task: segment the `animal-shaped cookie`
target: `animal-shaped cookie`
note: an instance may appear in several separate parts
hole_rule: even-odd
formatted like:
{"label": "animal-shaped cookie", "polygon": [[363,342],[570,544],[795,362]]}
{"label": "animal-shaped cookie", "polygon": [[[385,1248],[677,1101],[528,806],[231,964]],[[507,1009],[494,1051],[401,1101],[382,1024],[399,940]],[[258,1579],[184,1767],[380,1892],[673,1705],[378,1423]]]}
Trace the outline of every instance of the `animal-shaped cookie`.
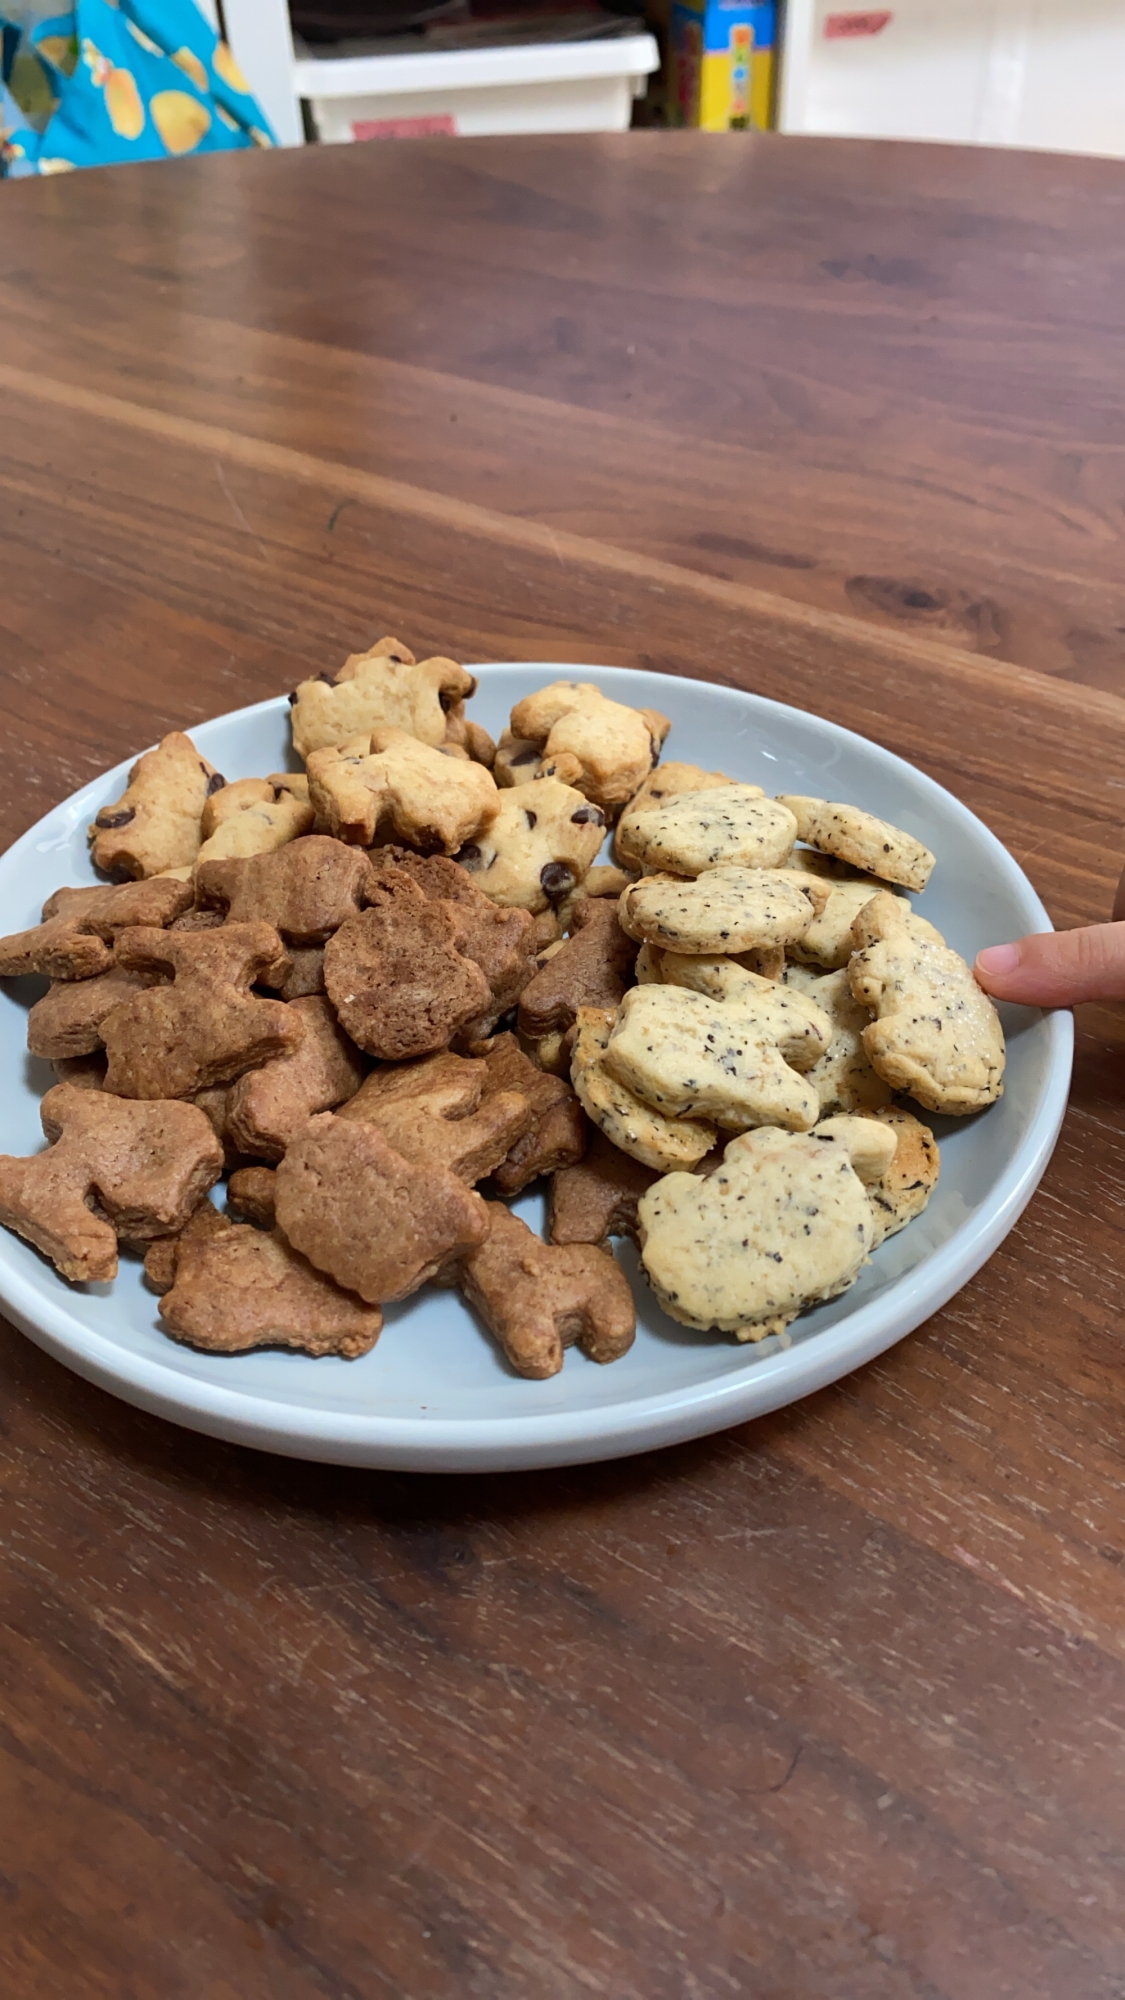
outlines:
{"label": "animal-shaped cookie", "polygon": [[697,1166],[718,1140],[715,1125],[702,1119],[677,1118],[658,1111],[644,1101],[607,1068],[605,1058],[616,1016],[610,1010],[579,1009],[570,1075],[576,1093],[588,1117],[613,1145],[634,1159],[661,1172]]}
{"label": "animal-shaped cookie", "polygon": [[776,868],[787,860],[796,838],[796,819],[785,807],[767,798],[756,785],[735,783],[672,796],[639,815],[629,834],[629,849],[644,873],[669,873],[692,878],[716,867]]}
{"label": "animal-shaped cookie", "polygon": [[275,1168],[266,1165],[253,1164],[237,1168],[231,1173],[227,1186],[227,1206],[230,1213],[237,1217],[251,1221],[261,1227],[272,1228],[275,1221],[276,1196],[275,1191]]}
{"label": "animal-shaped cookie", "polygon": [[607,1364],[627,1352],[635,1339],[636,1309],[629,1283],[608,1251],[583,1244],[548,1246],[501,1203],[487,1203],[490,1227],[485,1242],[458,1261],[455,1274],[457,1284],[498,1342],[515,1372],[534,1379],[546,1379],[560,1372],[565,1348],[575,1342],[591,1360]]}
{"label": "animal-shaped cookie", "polygon": [[367,1065],[339,1026],[330,1003],[321,996],[292,1001],[290,1010],[302,1024],[303,1033],[297,1048],[242,1075],[231,1089],[225,1111],[225,1128],[232,1146],[238,1153],[273,1160],[281,1159],[292,1137],[314,1113],[331,1110],[355,1096],[367,1071]]}
{"label": "animal-shaped cookie", "polygon": [[376,1125],[402,1158],[418,1166],[436,1165],[472,1186],[499,1167],[533,1124],[529,1098],[518,1090],[491,1090],[488,1063],[445,1052],[413,1062],[383,1067],[373,1072],[358,1091],[339,1111],[340,1118]]}
{"label": "animal-shaped cookie", "polygon": [[896,1143],[893,1157],[880,1175],[869,1184],[867,1190],[876,1220],[876,1245],[902,1229],[924,1211],[938,1183],[940,1172],[940,1151],[932,1131],[903,1107],[889,1106],[869,1114],[892,1133]]}
{"label": "animal-shaped cookie", "polygon": [[779,795],[779,803],[791,810],[797,821],[799,839],[814,848],[885,880],[919,892],[925,888],[935,864],[935,856],[915,837],[857,806],[798,795]]}
{"label": "animal-shaped cookie", "polygon": [[491,996],[485,1012],[460,1030],[464,1044],[489,1038],[504,1015],[512,1009],[536,970],[532,916],[525,910],[500,906],[487,897],[463,867],[443,856],[421,856],[398,847],[389,847],[372,853],[370,883],[389,881],[398,872],[405,873],[429,901],[446,901],[455,904],[466,929],[460,951],[481,968],[489,986]]}
{"label": "animal-shaped cookie", "polygon": [[559,1169],[551,1176],[549,1203],[549,1234],[552,1244],[588,1243],[607,1248],[610,1236],[638,1237],[638,1201],[658,1176],[655,1171],[621,1152],[595,1127],[582,1161]]}
{"label": "animal-shaped cookie", "polygon": [[780,870],[742,869],[719,867],[690,882],[665,874],[643,878],[623,893],[618,909],[622,927],[635,939],[683,954],[715,957],[744,952],[752,948],[786,946],[801,938],[828,897],[826,885]]}
{"label": "animal-shaped cookie", "polygon": [[852,926],[859,913],[880,887],[869,878],[859,881],[828,882],[830,894],[823,908],[803,936],[790,945],[790,954],[795,960],[817,966],[827,971],[846,966],[853,950]]}
{"label": "animal-shaped cookie", "polygon": [[411,651],[390,637],[380,641],[364,654],[352,655],[334,676],[323,675],[302,682],[291,699],[294,748],[303,760],[319,749],[336,746],[381,727],[396,727],[435,748],[445,740],[449,711],[476,691],[476,678],[450,659],[434,658],[416,662]]}
{"label": "animal-shaped cookie", "polygon": [[797,997],[772,988],[734,1000],[716,1000],[680,987],[646,985],[630,990],[618,1011],[603,1058],[606,1071],[645,1103],[668,1118],[700,1118],[736,1133],[766,1123],[801,1132],[816,1124],[820,1108],[816,1093],[785,1057],[785,1050],[809,1067],[830,1040],[829,1024],[798,1011]]}
{"label": "animal-shaped cookie", "polygon": [[[146,1258],[146,1274],[163,1294],[160,1310],[166,1330],[182,1343],[207,1352],[231,1354],[279,1345],[316,1357],[335,1356],[351,1361],[370,1351],[382,1328],[381,1310],[342,1289],[296,1251],[279,1231],[268,1232],[228,1220],[211,1210],[215,1223],[186,1229],[167,1260],[164,1256]],[[160,1282],[171,1264],[171,1284],[166,1288]]]}
{"label": "animal-shaped cookie", "polygon": [[492,998],[488,982],[480,967],[463,953],[469,927],[456,904],[430,900],[404,873],[370,886],[371,906],[345,920],[325,948],[324,973],[327,992],[343,1028],[360,1048],[385,1060],[400,1060],[444,1049],[457,1032],[484,1015]]}
{"label": "animal-shaped cookie", "polygon": [[540,747],[540,770],[567,760],[566,767],[558,773],[611,816],[631,799],[659,756],[660,748],[671,726],[668,719],[654,710],[631,708],[607,698],[595,684],[557,681],[516,703],[511,713],[511,735]]}
{"label": "animal-shaped cookie", "polygon": [[692,764],[673,760],[657,765],[643,781],[623,811],[617,825],[614,840],[615,857],[622,866],[634,872],[639,872],[643,831],[639,823],[642,818],[672,798],[713,789],[725,788],[737,782],[722,772],[708,772]]}
{"label": "animal-shaped cookie", "polygon": [[838,1295],[855,1281],[875,1241],[876,1229],[871,1204],[842,1136],[789,1133],[766,1126],[730,1141],[720,1166],[705,1178],[677,1172],[660,1179],[638,1202],[642,1263],[657,1298],[669,1315],[690,1326],[733,1333],[739,1340],[758,1340],[781,1331],[804,1309]]}
{"label": "animal-shaped cookie", "polygon": [[346,1288],[373,1304],[402,1299],[485,1239],[489,1219],[482,1199],[448,1170],[429,1164],[420,1167],[401,1158],[376,1126],[326,1113],[312,1118],[291,1143],[276,1173],[277,1224],[293,1247]]}
{"label": "animal-shaped cookie", "polygon": [[518,1023],[522,1035],[535,1040],[552,1033],[565,1033],[573,1024],[580,1006],[614,1007],[620,1002],[631,979],[638,946],[620,927],[616,899],[597,898],[578,905],[574,913],[575,931],[558,945],[522,991]]}
{"label": "animal-shaped cookie", "polygon": [[423,851],[453,854],[488,831],[499,814],[501,796],[489,771],[467,759],[452,759],[400,729],[381,727],[336,746],[311,752],[307,765],[311,800],[322,823],[338,838],[352,845],[371,847],[383,830]]}
{"label": "animal-shaped cookie", "polygon": [[695,957],[649,948],[654,976],[643,983],[677,986],[753,1012],[766,1036],[775,1042],[785,1059],[795,1070],[811,1073],[827,1052],[833,1026],[824,1009],[818,1003],[811,987],[791,989],[775,979],[763,976],[744,961],[758,956],[750,952],[738,958]]}
{"label": "animal-shaped cookie", "polygon": [[158,974],[126,971],[114,965],[107,971],[89,979],[56,981],[29,1011],[27,1029],[28,1049],[33,1055],[54,1060],[90,1055],[102,1047],[101,1024],[110,1011],[127,996],[157,982]]}
{"label": "animal-shaped cookie", "polygon": [[934,927],[916,916],[902,899],[884,891],[869,901],[855,922],[853,934],[857,949],[848,969],[852,994],[877,1016],[864,1032],[864,1047],[875,1071],[894,1089],[906,1091],[928,1110],[964,1116],[983,1108],[1000,1097],[1005,1063],[1004,1037],[996,1007],[976,983],[968,964],[946,944]]}
{"label": "animal-shaped cookie", "polygon": [[327,836],[311,835],[296,839],[276,852],[201,863],[196,870],[194,888],[198,910],[224,913],[229,924],[259,920],[272,925],[286,943],[307,949],[322,946],[339,926],[362,906],[364,891],[370,878],[367,856]]}
{"label": "animal-shaped cookie", "polygon": [[606,820],[603,811],[572,787],[552,778],[541,778],[532,789],[523,786],[498,792],[499,810],[488,828],[465,843],[455,857],[493,901],[537,913],[562,902],[585,878],[604,839]]}
{"label": "animal-shaped cookie", "polygon": [[853,997],[847,968],[818,976],[805,967],[790,967],[787,978],[801,983],[787,990],[803,993],[823,1011],[831,1025],[831,1037],[828,1048],[807,1075],[808,1084],[817,1092],[821,1116],[879,1109],[891,1103],[891,1087],[873,1069],[862,1038],[871,1021],[870,1011]]}
{"label": "animal-shaped cookie", "polygon": [[201,820],[202,843],[194,867],[211,860],[271,852],[310,832],[315,816],[307,797],[301,799],[285,786],[277,787],[270,780],[250,778],[229,783],[206,800]]}
{"label": "animal-shaped cookie", "polygon": [[181,1228],[222,1171],[222,1152],[203,1113],[190,1105],[169,1102],[131,1103],[105,1093],[59,1083],[43,1096],[41,1120],[50,1145],[46,1151],[28,1158],[0,1158],[0,1222],[36,1245],[71,1282],[106,1281],[117,1275],[118,1240],[143,1241]]}
{"label": "animal-shaped cookie", "polygon": [[58,889],[44,903],[41,923],[29,929],[0,939],[0,978],[42,973],[54,980],[86,980],[106,972],[114,965],[113,941],[122,930],[135,926],[162,927],[170,924],[191,906],[192,891],[184,882],[164,879],[111,886]]}
{"label": "animal-shaped cookie", "polygon": [[89,831],[95,865],[108,873],[122,873],[138,879],[156,876],[168,870],[190,869],[199,853],[203,810],[208,798],[224,786],[224,779],[207,760],[200,756],[188,735],[173,731],[131,768],[125,793],[117,800],[99,810]]}
{"label": "animal-shaped cookie", "polygon": [[296,1049],[304,1033],[299,1014],[283,1003],[254,996],[250,987],[280,961],[283,952],[277,932],[265,923],[245,923],[197,933],[135,929],[121,935],[117,945],[118,961],[125,969],[167,975],[172,983],[147,988],[120,1001],[100,1023],[108,1059],[106,1089],[123,1097],[155,1099],[192,1096],[212,1086],[233,1081],[247,1070]]}
{"label": "animal-shaped cookie", "polygon": [[489,1075],[485,1091],[507,1097],[514,1093],[524,1096],[531,1118],[527,1130],[514,1141],[504,1159],[494,1168],[492,1177],[499,1191],[510,1198],[520,1192],[536,1178],[581,1159],[585,1149],[587,1128],[581,1105],[568,1079],[543,1072],[525,1055],[512,1033],[497,1034],[481,1051]]}

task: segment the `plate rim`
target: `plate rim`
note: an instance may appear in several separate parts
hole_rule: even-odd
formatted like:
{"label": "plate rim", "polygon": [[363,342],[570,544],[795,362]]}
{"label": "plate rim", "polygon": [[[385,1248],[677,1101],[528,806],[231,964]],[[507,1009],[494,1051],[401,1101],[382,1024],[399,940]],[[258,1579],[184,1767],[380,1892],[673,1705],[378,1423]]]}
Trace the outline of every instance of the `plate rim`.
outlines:
{"label": "plate rim", "polygon": [[[1067,1009],[1043,1014],[1048,1036],[1047,1079],[1031,1126],[980,1212],[970,1217],[918,1268],[808,1342],[772,1353],[750,1368],[601,1408],[452,1418],[314,1411],[180,1373],[160,1359],[131,1353],[70,1315],[64,1291],[57,1302],[44,1299],[36,1285],[7,1264],[7,1237],[0,1237],[0,1305],[18,1329],[76,1373],[130,1404],[202,1433],[287,1456],[399,1470],[454,1472],[519,1470],[629,1456],[725,1429],[813,1394],[889,1349],[937,1311],[982,1267],[1014,1225],[1039,1184],[1057,1140],[1069,1096],[1074,1038],[1073,1016]],[[908,777],[983,839],[1029,916],[1029,928],[1054,929],[1028,875],[990,828],[944,785],[884,746],[819,714],[725,682],[589,663],[518,661],[470,663],[470,671],[500,677],[547,670],[556,678],[588,676],[631,684],[637,679],[733,695],[760,715],[797,716],[820,725]],[[41,843],[44,824],[63,810],[77,821],[145,752],[136,751],[51,807],[0,856],[5,871]],[[192,733],[285,710],[289,699],[282,694],[185,726]]]}

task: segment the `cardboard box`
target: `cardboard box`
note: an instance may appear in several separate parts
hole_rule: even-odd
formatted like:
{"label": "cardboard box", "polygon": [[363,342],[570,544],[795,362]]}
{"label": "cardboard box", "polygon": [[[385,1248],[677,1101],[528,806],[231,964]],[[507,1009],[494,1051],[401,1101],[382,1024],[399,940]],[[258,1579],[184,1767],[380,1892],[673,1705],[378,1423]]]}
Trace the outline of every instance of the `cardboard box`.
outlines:
{"label": "cardboard box", "polygon": [[777,27],[777,4],[753,4],[753,0],[672,0],[670,31],[670,80],[668,123],[707,130],[767,129],[773,126]]}

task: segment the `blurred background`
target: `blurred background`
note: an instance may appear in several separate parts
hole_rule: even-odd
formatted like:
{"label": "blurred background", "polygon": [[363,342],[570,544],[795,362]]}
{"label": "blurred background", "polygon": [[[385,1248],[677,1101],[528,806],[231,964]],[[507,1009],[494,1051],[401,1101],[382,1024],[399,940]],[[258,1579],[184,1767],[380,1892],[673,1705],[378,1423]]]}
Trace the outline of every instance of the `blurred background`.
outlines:
{"label": "blurred background", "polygon": [[[203,17],[225,39],[280,144],[353,143],[415,136],[620,130],[635,125],[889,137],[1125,155],[1125,0],[898,0],[890,7],[848,7],[835,0],[196,0]],[[0,0],[0,17],[9,57],[6,81],[27,122],[41,130],[51,112],[51,80],[19,45],[29,26],[47,34],[60,21],[58,0]]]}

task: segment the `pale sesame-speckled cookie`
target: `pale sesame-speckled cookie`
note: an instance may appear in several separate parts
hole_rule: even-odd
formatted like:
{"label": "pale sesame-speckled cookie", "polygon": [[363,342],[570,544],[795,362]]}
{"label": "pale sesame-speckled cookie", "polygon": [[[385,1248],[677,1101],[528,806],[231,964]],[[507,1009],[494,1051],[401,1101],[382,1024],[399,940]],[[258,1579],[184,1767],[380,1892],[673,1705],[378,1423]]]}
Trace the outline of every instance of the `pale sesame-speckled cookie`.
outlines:
{"label": "pale sesame-speckled cookie", "polygon": [[822,1116],[879,1109],[891,1103],[891,1087],[873,1069],[862,1038],[871,1021],[870,1011],[852,995],[847,967],[818,976],[809,968],[793,966],[786,973],[790,991],[806,996],[819,1007],[832,1025],[828,1048],[808,1074],[808,1082],[817,1092]]}
{"label": "pale sesame-speckled cookie", "polygon": [[173,731],[133,765],[125,792],[118,800],[100,809],[89,831],[94,865],[107,872],[145,879],[179,869],[189,870],[197,858],[202,838],[202,815],[208,798],[223,787],[225,780],[208,761],[200,756],[189,736]]}
{"label": "pale sesame-speckled cookie", "polygon": [[811,878],[797,878],[783,870],[721,868],[713,869],[694,881],[663,875],[645,877],[624,892],[618,909],[622,926],[633,938],[687,955],[724,956],[759,947],[787,946],[805,935],[818,909]]}
{"label": "pale sesame-speckled cookie", "polygon": [[853,950],[852,926],[859,913],[881,886],[869,880],[828,883],[831,892],[825,906],[801,939],[795,941],[790,948],[794,959],[817,966],[827,971],[846,966]]}
{"label": "pale sesame-speckled cookie", "polygon": [[452,660],[437,657],[417,663],[411,651],[396,640],[386,637],[365,653],[351,656],[334,676],[322,675],[302,682],[291,699],[294,749],[305,760],[313,751],[345,743],[380,726],[397,727],[435,748],[447,738],[447,714],[476,691],[476,678]]}
{"label": "pale sesame-speckled cookie", "polygon": [[800,840],[820,851],[843,860],[878,877],[918,892],[925,888],[936,861],[932,853],[912,835],[854,805],[795,795],[779,795],[779,802],[796,816]]}
{"label": "pale sesame-speckled cookie", "polygon": [[615,1017],[609,1010],[583,1009],[578,1013],[571,1067],[572,1084],[587,1115],[614,1145],[636,1160],[661,1172],[696,1166],[717,1142],[716,1128],[705,1121],[668,1117],[653,1109],[609,1073],[604,1059]]}
{"label": "pale sesame-speckled cookie", "polygon": [[727,1146],[721,1166],[705,1178],[677,1172],[666,1176],[641,1197],[638,1209],[643,1265],[658,1300],[675,1319],[701,1329],[717,1328],[749,1341],[780,1332],[805,1308],[838,1295],[855,1281],[872,1247],[876,1232],[871,1204],[842,1137],[789,1133],[767,1127],[739,1136]]}
{"label": "pale sesame-speckled cookie", "polygon": [[668,718],[653,710],[632,708],[607,698],[594,683],[558,681],[526,697],[511,710],[510,735],[540,747],[540,771],[564,779],[612,817],[630,800],[659,757],[660,748],[671,726]]}
{"label": "pale sesame-speckled cookie", "polygon": [[[625,868],[636,871],[640,868],[639,854],[640,820],[671,798],[712,789],[725,788],[737,782],[722,772],[708,772],[692,764],[673,760],[657,765],[643,781],[622,813],[616,829],[614,847],[616,859]],[[766,796],[760,787],[752,787],[758,796]]]}
{"label": "pale sesame-speckled cookie", "polygon": [[384,828],[421,851],[452,854],[487,830],[498,816],[501,796],[488,769],[466,758],[453,758],[395,727],[382,727],[337,746],[315,750],[308,759],[310,798],[320,821],[339,838],[352,845],[371,846]]}
{"label": "pale sesame-speckled cookie", "polygon": [[[820,1114],[817,1094],[780,1053],[774,1033],[801,1034],[802,1054],[816,1029],[797,1012],[798,995],[777,995],[771,987],[757,1010],[750,994],[742,1001],[719,1001],[681,987],[647,985],[631,989],[618,1010],[602,1062],[606,1071],[644,1103],[668,1118],[703,1118],[725,1130],[740,1132],[765,1123],[799,1131],[811,1129]],[[791,1014],[781,1024],[774,1018],[788,1003]],[[828,1024],[816,1045],[825,1046]]]}
{"label": "pale sesame-speckled cookie", "polygon": [[896,1142],[892,1158],[880,1177],[867,1187],[877,1226],[876,1245],[900,1230],[922,1213],[937,1185],[940,1173],[940,1151],[932,1131],[905,1108],[890,1106],[868,1114],[891,1132]]}
{"label": "pale sesame-speckled cookie", "polygon": [[832,1024],[813,996],[759,974],[742,961],[755,955],[745,953],[741,959],[695,957],[669,952],[653,954],[659,969],[659,983],[688,989],[715,1000],[743,1006],[754,1014],[789,1064],[801,1072],[811,1071],[826,1053],[831,1040]]}
{"label": "pale sesame-speckled cookie", "polygon": [[544,777],[531,788],[522,786],[498,792],[498,810],[487,828],[466,841],[455,856],[482,890],[496,903],[540,912],[563,901],[583,881],[604,839],[606,822],[602,810],[569,785]]}
{"label": "pale sesame-speckled cookie", "polygon": [[796,837],[796,821],[787,808],[765,797],[757,786],[732,783],[726,786],[673,796],[640,815],[629,835],[630,848],[645,873],[669,872],[692,878],[716,867],[775,868],[786,862]]}
{"label": "pale sesame-speckled cookie", "polygon": [[864,1032],[864,1046],[874,1068],[893,1089],[906,1091],[928,1110],[963,1116],[981,1109],[1001,1096],[1005,1059],[1004,1037],[996,1007],[977,984],[968,965],[930,924],[916,917],[904,900],[884,891],[869,901],[855,922],[853,933],[857,949],[848,969],[852,994],[877,1016]]}

